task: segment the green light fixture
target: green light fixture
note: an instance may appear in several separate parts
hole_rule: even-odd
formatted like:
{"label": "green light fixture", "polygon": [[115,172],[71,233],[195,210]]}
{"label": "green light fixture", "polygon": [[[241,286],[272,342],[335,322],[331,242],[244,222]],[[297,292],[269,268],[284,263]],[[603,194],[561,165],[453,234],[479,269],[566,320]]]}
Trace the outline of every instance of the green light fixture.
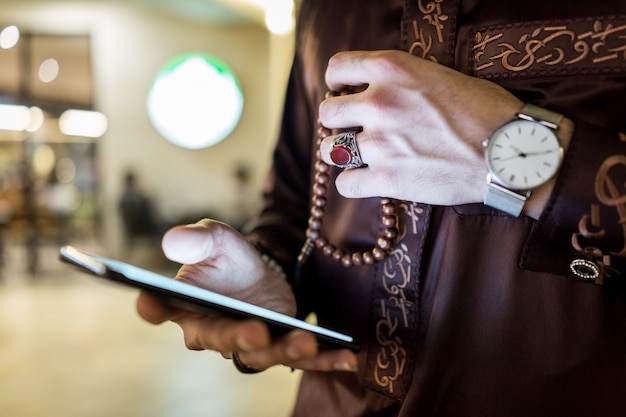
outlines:
{"label": "green light fixture", "polygon": [[222,141],[235,129],[242,115],[244,100],[239,83],[234,73],[226,64],[215,58],[205,54],[193,53],[178,57],[169,62],[156,76],[147,98],[147,110],[151,121],[159,133],[169,141],[179,146],[190,149],[199,149],[212,146]]}

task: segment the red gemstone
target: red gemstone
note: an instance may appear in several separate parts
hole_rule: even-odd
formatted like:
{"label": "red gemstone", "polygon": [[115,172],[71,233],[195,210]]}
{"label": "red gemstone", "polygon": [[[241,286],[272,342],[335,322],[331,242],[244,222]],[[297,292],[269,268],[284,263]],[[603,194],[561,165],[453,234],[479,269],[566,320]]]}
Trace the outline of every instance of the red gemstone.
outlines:
{"label": "red gemstone", "polygon": [[351,162],[352,158],[351,153],[349,149],[343,146],[336,146],[331,150],[330,157],[333,162],[337,165],[347,165]]}

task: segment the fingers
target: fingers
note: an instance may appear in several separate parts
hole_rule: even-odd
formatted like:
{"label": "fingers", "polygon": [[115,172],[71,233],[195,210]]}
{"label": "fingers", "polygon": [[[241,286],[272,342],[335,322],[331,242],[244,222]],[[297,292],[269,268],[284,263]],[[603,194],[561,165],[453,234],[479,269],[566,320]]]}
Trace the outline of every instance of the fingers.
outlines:
{"label": "fingers", "polygon": [[272,340],[267,327],[259,321],[255,320],[238,321],[220,317],[201,317],[189,315],[184,315],[174,320],[183,330],[186,347],[191,350],[212,350],[220,352],[226,358],[231,358],[233,352],[238,352],[240,359],[247,367],[261,371],[276,365],[283,365],[300,369],[327,371],[355,371],[358,365],[357,355],[348,350],[328,350],[320,351],[316,339],[311,333],[299,330],[293,331],[282,337]]}
{"label": "fingers", "polygon": [[296,330],[277,340],[270,348],[260,351],[238,352],[241,361],[248,367],[261,371],[275,365],[280,364],[294,368],[321,371],[355,371],[358,366],[357,356],[352,352],[346,349],[320,351],[314,336],[308,332]]}
{"label": "fingers", "polygon": [[173,319],[183,330],[185,345],[189,350],[211,350],[223,352],[230,352],[234,351],[245,352],[266,349],[271,345],[271,339],[268,328],[261,322],[257,320],[246,320],[240,321],[222,317],[215,317],[191,315],[185,315],[178,318]]}
{"label": "fingers", "polygon": [[152,324],[160,324],[170,319],[173,314],[173,309],[163,302],[146,291],[141,291],[137,299],[136,304],[137,312],[143,319]]}
{"label": "fingers", "polygon": [[372,122],[374,118],[379,117],[378,113],[372,111],[372,103],[368,103],[368,89],[371,84],[377,87],[379,78],[389,76],[391,74],[381,74],[381,70],[392,68],[391,60],[397,55],[399,51],[346,51],[334,55],[329,61],[326,73],[326,83],[331,91],[358,93],[356,94],[341,94],[337,96],[330,97],[322,102],[319,110],[320,122],[327,128],[334,129],[364,126],[364,121]]}
{"label": "fingers", "polygon": [[340,91],[347,87],[357,87],[370,84],[372,80],[380,76],[381,72],[389,68],[389,65],[384,63],[397,59],[401,54],[407,54],[399,51],[344,51],[334,55],[329,61],[325,77],[327,85],[332,91]]}
{"label": "fingers", "polygon": [[321,103],[319,109],[319,116],[321,124],[330,129],[344,129],[363,126],[364,121],[368,120],[366,112],[371,112],[363,98],[363,93],[356,94],[342,95],[328,98]]}

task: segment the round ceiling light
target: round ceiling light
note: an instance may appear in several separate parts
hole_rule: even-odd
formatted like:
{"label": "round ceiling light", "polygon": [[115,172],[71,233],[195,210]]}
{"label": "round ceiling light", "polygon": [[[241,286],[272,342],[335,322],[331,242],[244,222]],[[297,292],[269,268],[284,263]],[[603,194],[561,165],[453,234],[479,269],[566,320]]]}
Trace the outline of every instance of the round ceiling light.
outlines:
{"label": "round ceiling light", "polygon": [[226,138],[236,127],[241,117],[244,100],[238,80],[232,70],[225,64],[216,58],[203,54],[188,54],[176,58],[167,64],[156,76],[147,98],[147,108],[150,119],[157,131],[169,141],[179,146],[190,149],[201,149],[217,144]]}

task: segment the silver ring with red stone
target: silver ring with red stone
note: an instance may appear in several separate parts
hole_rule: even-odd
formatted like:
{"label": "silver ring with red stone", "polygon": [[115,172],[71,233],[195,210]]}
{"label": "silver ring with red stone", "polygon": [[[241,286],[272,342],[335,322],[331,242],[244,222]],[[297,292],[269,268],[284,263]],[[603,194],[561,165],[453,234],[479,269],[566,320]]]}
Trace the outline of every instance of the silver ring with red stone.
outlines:
{"label": "silver ring with red stone", "polygon": [[365,165],[362,160],[356,142],[356,131],[348,131],[336,135],[331,145],[330,158],[335,165],[341,168],[357,168],[364,167]]}

